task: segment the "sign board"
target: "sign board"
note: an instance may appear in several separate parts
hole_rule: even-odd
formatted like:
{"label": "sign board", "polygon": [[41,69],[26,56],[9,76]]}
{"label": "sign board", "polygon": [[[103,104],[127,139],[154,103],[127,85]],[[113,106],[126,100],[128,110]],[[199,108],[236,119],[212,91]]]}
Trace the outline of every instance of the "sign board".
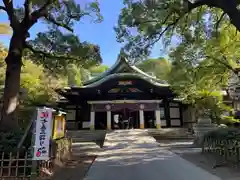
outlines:
{"label": "sign board", "polygon": [[49,158],[50,141],[52,134],[52,109],[48,108],[38,108],[37,111],[37,117],[35,125],[36,125],[35,129],[35,138],[33,156],[33,160],[48,160]]}
{"label": "sign board", "polygon": [[118,85],[127,86],[128,85],[132,85],[133,84],[132,81],[120,81],[119,80]]}
{"label": "sign board", "polygon": [[65,116],[63,115],[58,115],[54,116],[54,126],[53,135],[53,139],[59,139],[64,137],[65,135],[65,121],[66,123]]}

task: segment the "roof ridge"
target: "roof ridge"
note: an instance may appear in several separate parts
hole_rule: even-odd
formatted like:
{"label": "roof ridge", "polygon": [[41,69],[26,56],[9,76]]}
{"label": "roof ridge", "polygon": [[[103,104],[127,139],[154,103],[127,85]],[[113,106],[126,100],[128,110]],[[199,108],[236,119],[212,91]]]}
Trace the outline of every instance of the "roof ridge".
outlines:
{"label": "roof ridge", "polygon": [[[96,83],[98,81],[102,81],[100,80],[106,77],[112,74],[117,74],[117,73],[113,71],[116,71],[123,67],[125,63],[125,66],[127,66],[135,72],[137,73],[135,74],[139,74],[151,79],[152,80],[159,81],[163,81],[159,79],[146,73],[140,69],[136,66],[129,63],[131,62],[125,57],[119,56],[117,60],[114,64],[113,66],[112,66],[107,70],[103,73],[98,76],[94,77],[91,79],[84,82],[83,81],[83,86],[87,86],[93,83]],[[164,84],[167,84],[166,80]],[[117,72],[120,73],[122,72]]]}

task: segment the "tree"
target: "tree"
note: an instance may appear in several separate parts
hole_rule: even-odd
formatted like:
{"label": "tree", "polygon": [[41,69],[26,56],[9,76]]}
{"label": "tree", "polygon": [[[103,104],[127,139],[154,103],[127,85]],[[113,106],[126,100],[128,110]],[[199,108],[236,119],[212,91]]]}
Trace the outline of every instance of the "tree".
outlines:
{"label": "tree", "polygon": [[90,73],[92,73],[99,74],[105,72],[109,67],[105,65],[99,65],[97,66],[93,66],[89,68]]}
{"label": "tree", "polygon": [[124,52],[134,61],[145,58],[149,55],[151,49],[156,42],[161,41],[167,46],[171,45],[172,40],[178,44],[170,50],[170,60],[172,63],[172,70],[169,76],[169,81],[172,85],[175,92],[176,92],[189,103],[193,104],[197,104],[203,107],[211,107],[214,109],[213,105],[220,107],[222,104],[220,90],[227,86],[229,77],[232,73],[238,75],[239,70],[239,64],[238,59],[240,20],[238,20],[239,8],[240,1],[231,0],[227,1],[223,0],[197,0],[193,1],[187,0],[177,1],[179,0],[154,1],[156,0],[134,1],[127,0],[119,18],[118,25],[115,29],[117,33],[119,42],[125,42]]}
{"label": "tree", "polygon": [[184,0],[181,1],[177,0],[149,0],[141,1],[139,0],[135,1],[125,0],[125,6],[122,10],[119,18],[118,27],[115,28],[120,42],[126,42],[125,50],[132,59],[138,60],[140,55],[146,58],[154,44],[160,40],[162,40],[167,44],[171,43],[172,37],[180,41],[188,35],[194,34],[197,37],[204,36],[206,40],[212,37],[216,37],[220,28],[222,23],[228,24],[232,23],[239,32],[240,28],[240,21],[237,17],[240,12],[238,9],[240,2],[233,0],[226,1],[224,0],[194,0],[196,1]]}
{"label": "tree", "polygon": [[81,67],[79,67],[75,64],[70,64],[66,66],[68,67],[67,68],[66,75],[68,79],[68,85],[71,86],[78,86],[82,85],[81,72]]}
{"label": "tree", "polygon": [[[20,90],[19,95],[19,102],[18,111],[17,115],[21,125],[22,125],[23,121],[28,123],[33,113],[34,106],[54,102],[57,98],[55,91],[56,88],[67,86],[66,85],[65,77],[60,74],[58,77],[53,76],[49,71],[42,66],[34,63],[30,59],[23,58],[22,63],[23,61],[23,66],[21,72]],[[8,52],[6,48],[2,45],[0,48],[0,62],[1,66],[0,77],[0,91],[1,93],[4,86],[4,84],[6,66],[4,62],[4,58],[6,57]]]}
{"label": "tree", "polygon": [[237,60],[239,56],[237,51],[238,47],[239,32],[237,32],[231,28],[222,28],[218,39],[214,38],[211,38],[206,41],[203,37],[198,38],[198,40],[192,40],[194,37],[194,33],[192,36],[188,35],[177,47],[172,49],[168,59],[172,62],[172,70],[169,76],[169,82],[172,86],[173,90],[182,98],[185,103],[193,105],[197,111],[201,111],[205,109],[210,109],[210,116],[215,122],[219,122],[224,111],[232,111],[232,109],[224,104],[222,90],[227,90],[229,85],[229,80],[234,71],[238,67]]}
{"label": "tree", "polygon": [[136,66],[145,72],[150,73],[150,72],[154,74],[158,79],[167,80],[168,80],[169,73],[171,72],[171,64],[166,59],[162,58],[159,58],[155,59],[149,59],[141,62]]}
{"label": "tree", "polygon": [[[1,129],[9,130],[17,128],[16,119],[13,118],[17,106],[20,86],[20,76],[22,65],[22,57],[26,50],[28,49],[27,55],[31,55],[31,53],[37,54],[36,56],[41,57],[42,64],[50,64],[51,58],[56,66],[60,62],[77,62],[84,61],[88,62],[88,56],[91,60],[93,57],[100,57],[99,52],[99,48],[93,45],[81,43],[77,37],[69,34],[62,34],[66,31],[73,32],[73,28],[74,22],[80,21],[83,16],[95,14],[98,16],[97,21],[101,20],[100,11],[97,2],[92,2],[84,9],[73,0],[48,0],[44,1],[32,0],[24,0],[24,6],[19,8],[14,8],[13,4],[13,0],[3,0],[3,6],[0,6],[0,9],[6,12],[12,29],[12,36],[10,42],[7,56],[5,60],[6,64],[6,73],[4,93],[3,102],[4,100],[1,116]],[[29,29],[41,20],[47,22],[51,28],[49,32],[45,33],[39,33],[36,39],[32,41],[26,41],[29,36]],[[83,49],[87,51],[83,56],[77,52],[83,52]]]}

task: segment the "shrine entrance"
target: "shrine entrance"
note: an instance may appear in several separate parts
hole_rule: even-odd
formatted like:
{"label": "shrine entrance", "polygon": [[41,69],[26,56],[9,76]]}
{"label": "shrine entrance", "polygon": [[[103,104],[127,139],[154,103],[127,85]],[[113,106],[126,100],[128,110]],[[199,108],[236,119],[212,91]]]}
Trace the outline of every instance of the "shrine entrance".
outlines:
{"label": "shrine entrance", "polygon": [[112,129],[133,129],[140,128],[139,115],[138,111],[129,109],[130,108],[124,108],[122,109],[117,111],[113,111],[112,113],[112,117],[111,119],[112,121],[111,126],[112,124]]}
{"label": "shrine entrance", "polygon": [[91,101],[87,102],[91,105],[90,120],[90,127],[93,129],[99,128],[114,129],[127,129],[138,128],[142,129],[145,128],[160,127],[160,116],[159,103],[161,103],[161,100],[117,100],[113,101]]}

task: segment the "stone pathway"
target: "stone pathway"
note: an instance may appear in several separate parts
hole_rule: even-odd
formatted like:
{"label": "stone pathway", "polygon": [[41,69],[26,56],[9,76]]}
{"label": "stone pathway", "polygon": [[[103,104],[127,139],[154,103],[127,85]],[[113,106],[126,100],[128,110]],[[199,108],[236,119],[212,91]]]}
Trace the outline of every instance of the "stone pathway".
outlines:
{"label": "stone pathway", "polygon": [[146,131],[142,130],[118,130],[107,134],[104,145],[104,151],[99,153],[99,155],[89,170],[85,180],[130,180],[134,179],[143,180],[194,180],[201,180],[205,179],[210,180],[221,180],[220,178],[204,170],[185,160],[179,156],[163,147],[160,147],[153,137],[149,136]]}

